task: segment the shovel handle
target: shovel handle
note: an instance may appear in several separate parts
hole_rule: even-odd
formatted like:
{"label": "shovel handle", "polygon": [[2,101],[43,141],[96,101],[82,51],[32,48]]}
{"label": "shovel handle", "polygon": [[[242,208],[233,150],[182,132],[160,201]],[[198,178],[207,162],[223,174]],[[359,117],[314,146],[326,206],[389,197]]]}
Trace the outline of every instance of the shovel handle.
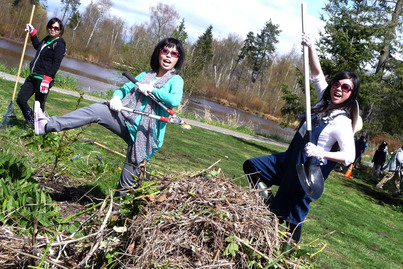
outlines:
{"label": "shovel handle", "polygon": [[[312,130],[311,117],[311,111],[310,94],[309,73],[309,61],[308,48],[307,46],[303,46],[303,51],[304,73],[304,86],[305,90],[306,108],[306,115],[307,131],[311,131]],[[305,33],[306,29],[306,3],[301,3],[301,7],[302,29],[302,33]],[[309,142],[311,141],[309,138]]]}

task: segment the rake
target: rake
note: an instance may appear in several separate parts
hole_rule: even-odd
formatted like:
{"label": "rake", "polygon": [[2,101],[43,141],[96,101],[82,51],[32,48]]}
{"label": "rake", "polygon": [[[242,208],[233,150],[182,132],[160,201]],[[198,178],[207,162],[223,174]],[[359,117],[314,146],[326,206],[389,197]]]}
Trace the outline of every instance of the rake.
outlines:
{"label": "rake", "polygon": [[[3,119],[1,125],[1,129],[5,128],[10,122],[11,121],[16,118],[14,111],[13,105],[18,84],[20,74],[23,61],[27,43],[29,35],[29,31],[27,31],[22,53],[18,70],[12,98],[12,99],[3,117]],[[29,24],[33,23],[32,22],[34,11],[35,9],[35,5],[33,5],[30,17]]]}

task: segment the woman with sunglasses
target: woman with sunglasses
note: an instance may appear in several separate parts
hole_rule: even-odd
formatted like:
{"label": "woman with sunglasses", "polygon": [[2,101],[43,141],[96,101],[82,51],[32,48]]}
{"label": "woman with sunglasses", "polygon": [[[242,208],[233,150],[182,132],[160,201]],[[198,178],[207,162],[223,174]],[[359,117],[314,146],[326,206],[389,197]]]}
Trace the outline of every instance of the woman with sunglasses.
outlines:
{"label": "woman with sunglasses", "polygon": [[285,221],[294,242],[299,242],[301,234],[302,225],[310,209],[310,203],[314,200],[304,192],[299,180],[296,165],[304,163],[307,157],[312,157],[312,163],[321,164],[320,168],[325,180],[338,161],[346,165],[353,163],[355,156],[354,133],[360,124],[356,100],[358,96],[360,81],[357,75],[351,72],[341,72],[327,82],[321,68],[318,56],[307,35],[303,35],[302,45],[309,47],[309,63],[312,81],[317,93],[319,101],[312,110],[312,142],[307,143],[305,138],[306,128],[306,121],[302,116],[300,126],[286,152],[265,156],[250,159],[244,162],[243,168],[253,188],[266,188],[277,184],[279,188],[274,198],[270,192],[263,193],[267,196],[265,201],[281,222]]}
{"label": "woman with sunglasses", "polygon": [[64,27],[62,21],[57,18],[51,18],[47,24],[48,35],[40,42],[37,36],[37,31],[31,24],[27,24],[25,30],[29,32],[33,46],[37,51],[35,57],[30,63],[30,76],[26,79],[19,92],[16,101],[22,112],[26,122],[28,125],[32,126],[34,122],[34,114],[27,101],[35,94],[35,100],[40,102],[40,104],[43,111],[45,108],[45,104],[48,93],[53,84],[56,73],[57,72],[66,53],[66,45],[64,39],[61,37],[64,31]]}
{"label": "woman with sunglasses", "polygon": [[[167,123],[121,110],[125,107],[151,114],[155,114],[160,116],[169,117],[169,114],[148,96],[151,93],[156,97],[166,106],[172,109],[180,104],[182,98],[184,82],[179,75],[185,56],[183,46],[179,40],[172,38],[166,38],[159,42],[155,48],[150,61],[151,70],[143,72],[136,77],[138,83],[128,82],[114,92],[112,99],[108,102],[97,103],[79,109],[60,117],[56,116],[47,118],[36,102],[34,107],[35,117],[35,135],[41,135],[51,132],[56,132],[76,128],[92,123],[97,123],[105,127],[119,136],[128,144],[126,159],[119,181],[118,190],[126,189],[136,186],[136,178],[141,174],[140,165],[146,164],[162,145]],[[124,195],[124,192],[118,192],[117,195]]]}

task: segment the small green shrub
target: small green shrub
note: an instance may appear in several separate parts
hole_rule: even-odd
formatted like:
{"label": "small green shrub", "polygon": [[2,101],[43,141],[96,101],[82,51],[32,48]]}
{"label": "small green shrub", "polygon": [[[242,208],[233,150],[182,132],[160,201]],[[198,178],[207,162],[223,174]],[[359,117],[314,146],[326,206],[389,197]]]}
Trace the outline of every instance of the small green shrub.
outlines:
{"label": "small green shrub", "polygon": [[59,210],[58,206],[54,205],[51,198],[32,177],[32,171],[27,165],[25,159],[13,156],[10,152],[0,153],[0,224],[19,225],[21,234],[32,235],[34,232],[34,223],[37,223],[41,226],[48,227],[54,224],[59,214]]}

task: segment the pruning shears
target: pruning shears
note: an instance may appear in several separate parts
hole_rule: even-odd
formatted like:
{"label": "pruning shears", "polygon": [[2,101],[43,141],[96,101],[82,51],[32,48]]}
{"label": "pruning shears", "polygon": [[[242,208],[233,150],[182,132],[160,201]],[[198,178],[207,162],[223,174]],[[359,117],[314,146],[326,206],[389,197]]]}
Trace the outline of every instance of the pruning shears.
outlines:
{"label": "pruning shears", "polygon": [[[166,111],[167,111],[170,116],[171,117],[164,117],[146,113],[128,108],[122,108],[122,111],[123,110],[134,113],[147,116],[164,122],[178,124],[184,129],[189,130],[191,129],[191,126],[178,116],[175,111],[167,107],[156,97],[151,93],[147,96],[149,97]],[[130,73],[126,72],[125,72],[121,74],[131,81],[136,84],[138,82]]]}

